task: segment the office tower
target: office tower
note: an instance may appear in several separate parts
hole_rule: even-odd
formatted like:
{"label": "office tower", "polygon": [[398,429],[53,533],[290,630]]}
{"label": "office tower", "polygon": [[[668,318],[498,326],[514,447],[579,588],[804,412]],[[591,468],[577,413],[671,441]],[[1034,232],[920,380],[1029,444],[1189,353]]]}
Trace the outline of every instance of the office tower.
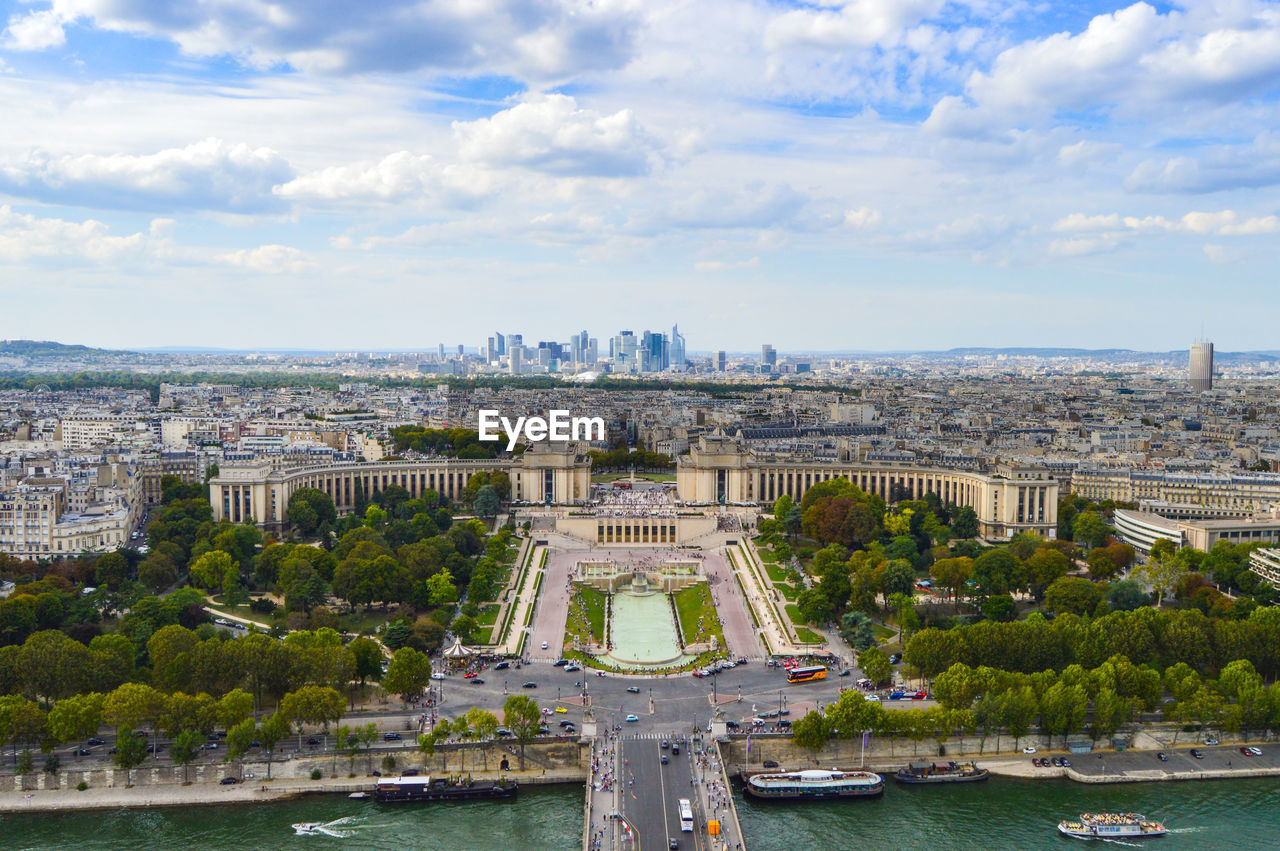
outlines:
{"label": "office tower", "polygon": [[516,345],[523,346],[522,334],[507,334],[507,343],[508,347]]}
{"label": "office tower", "polygon": [[1212,389],[1213,364],[1213,343],[1206,341],[1192,343],[1190,350],[1189,377],[1192,389],[1197,392],[1204,392]]}
{"label": "office tower", "polygon": [[458,357],[462,357],[464,354],[464,347],[462,344],[458,344],[456,352]]}
{"label": "office tower", "polygon": [[645,354],[644,361],[646,366],[640,371],[660,371],[666,367],[663,356],[664,346],[664,339],[662,334],[646,330],[642,335],[640,348]]}
{"label": "office tower", "polygon": [[727,357],[725,351],[721,350],[716,352],[716,371],[721,372],[725,372],[727,369]]}
{"label": "office tower", "polygon": [[445,358],[445,347],[443,343],[438,343],[438,356],[441,361]]}
{"label": "office tower", "polygon": [[506,337],[501,333],[496,333],[492,339],[496,342],[496,348],[491,347],[492,350],[495,357],[507,354]]}
{"label": "office tower", "polygon": [[589,338],[587,344],[585,355],[585,363],[589,365],[594,365],[598,359],[598,338]]}
{"label": "office tower", "polygon": [[776,351],[772,345],[763,343],[761,351],[761,365],[762,371],[770,372],[775,371],[777,360]]}
{"label": "office tower", "polygon": [[522,373],[523,365],[524,348],[523,345],[515,344],[509,346],[509,371],[511,375],[518,375]]}
{"label": "office tower", "polygon": [[496,339],[494,335],[487,338],[487,345],[485,354],[485,358],[489,363],[496,359],[497,354],[496,345]]}
{"label": "office tower", "polygon": [[673,325],[670,341],[669,354],[669,365],[683,370],[686,358],[686,342],[684,336],[679,333],[678,329],[678,325]]}

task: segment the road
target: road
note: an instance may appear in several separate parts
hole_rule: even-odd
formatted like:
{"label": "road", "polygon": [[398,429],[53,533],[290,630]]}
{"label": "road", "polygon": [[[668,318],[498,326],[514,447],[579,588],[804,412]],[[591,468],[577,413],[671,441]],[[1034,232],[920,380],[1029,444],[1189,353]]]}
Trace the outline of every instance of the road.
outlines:
{"label": "road", "polygon": [[[669,765],[662,765],[659,739],[651,738],[630,738],[623,741],[622,753],[624,760],[623,777],[627,786],[623,799],[623,813],[636,831],[638,838],[637,851],[667,848],[669,838],[677,836],[680,832],[678,811],[675,797],[681,789],[688,790],[687,758],[674,758]],[[669,783],[668,775],[674,777]]]}

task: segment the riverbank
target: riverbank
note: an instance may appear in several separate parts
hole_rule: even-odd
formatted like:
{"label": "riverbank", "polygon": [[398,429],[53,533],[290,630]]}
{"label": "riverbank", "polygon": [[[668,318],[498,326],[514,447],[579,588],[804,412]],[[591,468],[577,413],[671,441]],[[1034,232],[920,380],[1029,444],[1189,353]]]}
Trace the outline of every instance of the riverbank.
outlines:
{"label": "riverbank", "polygon": [[[373,792],[377,777],[360,777],[314,780],[251,780],[232,785],[204,783],[89,788],[83,791],[72,789],[44,789],[22,792],[17,790],[0,795],[0,813],[220,805],[264,803],[314,795],[348,795],[354,792]],[[547,769],[549,770],[466,772],[475,780],[496,780],[502,777],[529,786],[585,783],[583,773],[577,769]]]}

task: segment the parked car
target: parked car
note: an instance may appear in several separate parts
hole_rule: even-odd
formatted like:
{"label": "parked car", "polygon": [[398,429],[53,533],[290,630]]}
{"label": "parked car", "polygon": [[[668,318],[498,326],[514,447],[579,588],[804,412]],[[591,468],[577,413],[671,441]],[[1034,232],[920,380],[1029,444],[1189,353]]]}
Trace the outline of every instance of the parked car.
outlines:
{"label": "parked car", "polygon": [[1251,756],[1249,748],[1243,746],[1239,748],[1239,752],[1244,756]]}
{"label": "parked car", "polygon": [[1037,753],[1037,748],[1033,746],[1027,746],[1023,748],[1023,754],[1033,754]]}
{"label": "parked car", "polygon": [[410,777],[419,776],[419,770],[416,768],[407,768],[401,772],[401,777]]}
{"label": "parked car", "polygon": [[1251,756],[1262,756],[1262,752],[1260,748],[1251,746],[1246,748]]}
{"label": "parked car", "polygon": [[848,669],[840,671],[838,677],[847,677],[851,675],[851,671]]}
{"label": "parked car", "polygon": [[1071,762],[1065,757],[1061,758],[1061,763],[1062,767],[1071,767]]}
{"label": "parked car", "polygon": [[779,768],[779,763],[774,760],[766,760],[762,762],[762,767],[767,768],[772,768],[774,769]]}
{"label": "parked car", "polygon": [[566,672],[573,672],[582,670],[581,666],[575,663],[571,663],[563,667]]}
{"label": "parked car", "polygon": [[559,726],[563,728],[570,727],[574,726],[574,722],[570,720],[566,719],[559,722]]}
{"label": "parked car", "polygon": [[1054,767],[1061,767],[1062,763],[1061,758],[1057,757],[1053,757],[1051,760],[1051,765]]}
{"label": "parked car", "polygon": [[1196,748],[1192,748],[1189,752],[1192,757],[1196,759],[1203,759],[1204,755],[1202,751]]}
{"label": "parked car", "polygon": [[1168,757],[1166,753],[1162,752],[1157,752],[1156,756],[1160,761],[1164,762],[1168,762]]}
{"label": "parked car", "polygon": [[307,737],[306,744],[314,746],[321,744],[321,740],[316,737]]}
{"label": "parked car", "polygon": [[88,756],[92,754],[92,752],[89,748],[81,747],[76,750],[76,753],[81,756]]}
{"label": "parked car", "polygon": [[232,776],[228,776],[220,780],[220,785],[232,785],[236,784],[240,782],[238,778]]}
{"label": "parked car", "polygon": [[397,732],[390,732],[383,734],[384,741],[397,741],[402,740],[401,734]]}
{"label": "parked car", "polygon": [[1215,737],[1206,738],[1204,744],[1207,746],[1215,746],[1219,744],[1219,742]]}
{"label": "parked car", "polygon": [[556,660],[553,664],[553,666],[558,667],[563,667],[569,664],[569,660],[563,658]]}
{"label": "parked car", "polygon": [[890,656],[889,660],[891,664],[897,664],[901,661],[902,657],[900,653],[895,653]]}
{"label": "parked car", "polygon": [[439,681],[445,679],[445,675],[441,672],[433,672],[430,679]]}
{"label": "parked car", "polygon": [[91,738],[87,740],[86,744],[90,746],[99,746],[105,744],[105,741],[99,738]]}

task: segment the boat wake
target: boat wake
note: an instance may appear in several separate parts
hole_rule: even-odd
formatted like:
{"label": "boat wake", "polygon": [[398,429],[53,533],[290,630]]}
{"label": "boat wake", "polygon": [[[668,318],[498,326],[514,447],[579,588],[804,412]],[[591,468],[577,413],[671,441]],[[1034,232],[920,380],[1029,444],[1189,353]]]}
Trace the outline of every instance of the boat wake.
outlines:
{"label": "boat wake", "polygon": [[296,823],[292,825],[296,836],[326,836],[334,838],[347,838],[353,835],[355,831],[345,828],[354,827],[361,819],[349,816],[323,823]]}
{"label": "boat wake", "polygon": [[1194,833],[1201,832],[1204,828],[1196,827],[1187,827],[1186,828],[1170,829],[1166,833],[1173,834]]}
{"label": "boat wake", "polygon": [[1140,843],[1129,842],[1118,839],[1103,837],[1102,841],[1109,843],[1132,847],[1142,847]]}

